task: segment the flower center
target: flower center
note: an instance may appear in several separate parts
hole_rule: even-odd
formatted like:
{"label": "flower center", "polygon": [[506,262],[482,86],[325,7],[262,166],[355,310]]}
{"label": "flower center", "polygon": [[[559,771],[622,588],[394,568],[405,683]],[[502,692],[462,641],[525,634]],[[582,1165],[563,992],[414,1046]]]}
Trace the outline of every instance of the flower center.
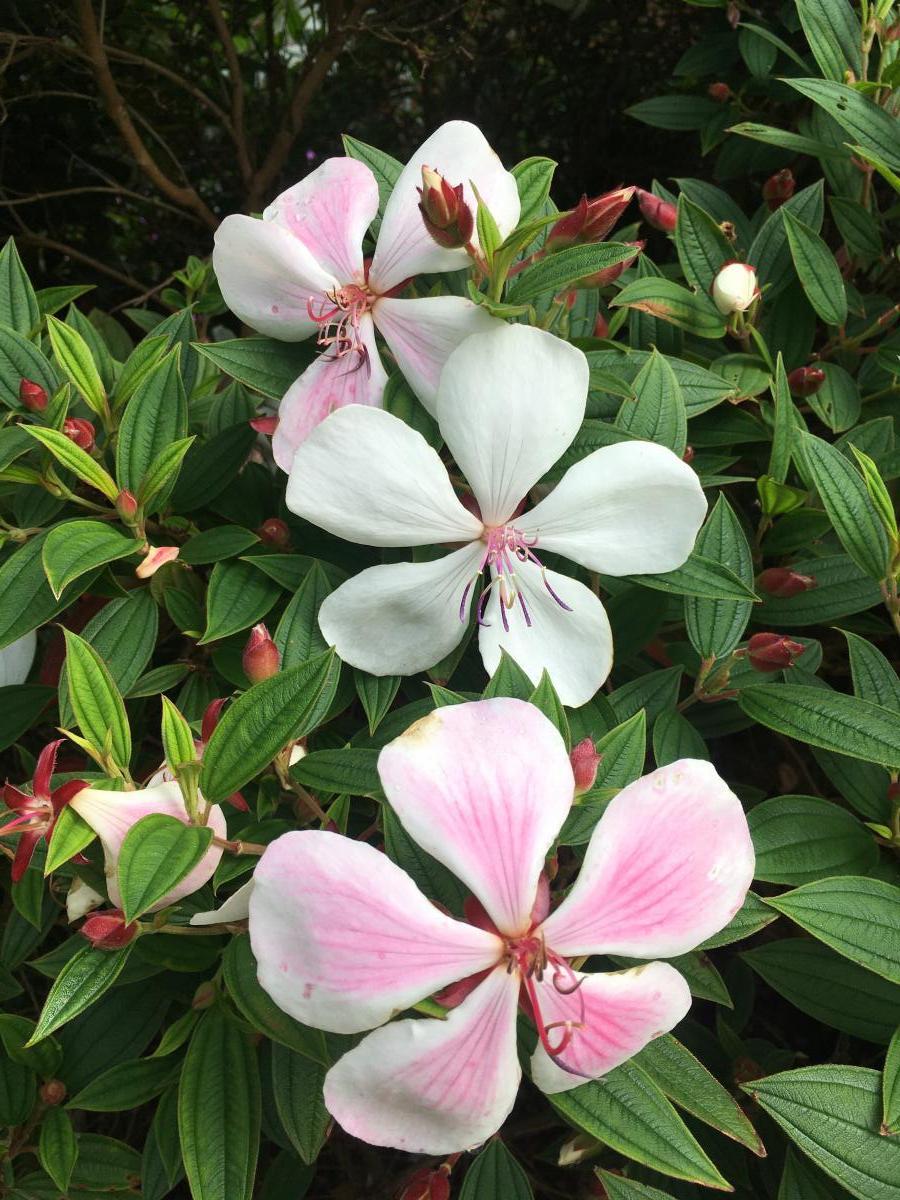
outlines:
{"label": "flower center", "polygon": [[490,625],[483,617],[492,588],[499,588],[501,618],[505,632],[509,632],[508,611],[518,603],[527,627],[532,627],[532,618],[517,576],[516,566],[530,562],[539,568],[545,588],[555,602],[566,611],[573,611],[555,591],[549,582],[546,569],[533,551],[539,542],[536,536],[529,536],[513,525],[485,527],[482,534],[485,550],[476,575],[466,584],[460,604],[460,620],[465,622],[468,597],[475,582],[487,568],[492,577],[479,596],[477,610],[478,625]]}
{"label": "flower center", "polygon": [[[549,1056],[556,1061],[570,1044],[576,1030],[584,1027],[584,1005],[582,999],[580,1019],[547,1022],[542,1014],[536,982],[542,982],[545,972],[550,972],[550,982],[559,995],[570,995],[578,991],[582,981],[576,975],[567,960],[547,947],[542,935],[533,933],[523,937],[506,939],[505,954],[508,972],[519,971],[527,1005],[530,1009],[542,1045]],[[557,1042],[552,1042],[551,1035],[556,1028],[563,1030]],[[572,1067],[559,1063],[565,1069],[572,1071]]]}
{"label": "flower center", "polygon": [[319,327],[317,343],[324,348],[331,348],[331,358],[342,359],[353,353],[359,356],[358,367],[368,366],[368,353],[360,332],[361,319],[373,306],[375,297],[367,285],[348,284],[327,292],[316,312],[312,298],[307,301],[307,310],[310,317]]}

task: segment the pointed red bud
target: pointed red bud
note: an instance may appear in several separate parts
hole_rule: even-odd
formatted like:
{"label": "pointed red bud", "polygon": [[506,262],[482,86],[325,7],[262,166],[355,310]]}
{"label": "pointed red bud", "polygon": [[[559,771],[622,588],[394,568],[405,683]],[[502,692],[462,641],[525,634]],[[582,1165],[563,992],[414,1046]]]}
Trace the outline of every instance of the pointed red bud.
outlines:
{"label": "pointed red bud", "polygon": [[419,208],[426,228],[431,236],[440,246],[450,249],[463,248],[471,241],[475,223],[473,213],[464,198],[463,184],[452,185],[431,167],[422,166],[422,187],[418,189],[420,197]]}
{"label": "pointed red bud", "polygon": [[634,247],[636,253],[630,258],[596,272],[579,280],[575,286],[580,290],[608,286],[617,280],[627,269],[633,265],[644,248],[646,242],[642,240],[637,242],[630,242],[625,244]]}
{"label": "pointed red bud", "polygon": [[262,542],[280,549],[290,546],[290,531],[286,522],[276,517],[270,517],[263,521],[256,531]]}
{"label": "pointed red bud", "polygon": [[825,383],[826,375],[822,368],[811,366],[803,366],[795,369],[788,374],[787,381],[791,394],[800,398],[808,397],[818,392]]}
{"label": "pointed red bud", "polygon": [[250,426],[258,433],[267,436],[272,436],[277,428],[279,419],[277,415],[268,415],[254,418],[249,421]]}
{"label": "pointed red bud", "polygon": [[815,577],[798,573],[788,568],[776,567],[766,569],[757,576],[756,583],[759,589],[769,595],[779,598],[789,598],[806,591],[814,589],[819,584]]}
{"label": "pointed red bud", "polygon": [[606,317],[603,313],[598,313],[594,325],[592,336],[596,338],[607,338],[609,331],[609,323]]}
{"label": "pointed red bud", "polygon": [[90,915],[81,927],[80,932],[95,948],[112,950],[120,948],[131,942],[138,934],[137,922],[127,924],[121,910],[114,909]]}
{"label": "pointed red bud", "polygon": [[88,419],[68,417],[63,424],[63,433],[78,446],[87,452],[93,448],[95,441],[95,432],[93,424]]}
{"label": "pointed red bud", "polygon": [[252,684],[256,684],[274,676],[280,670],[280,653],[271,638],[265,624],[260,623],[253,627],[242,656],[242,664],[244,672]]}
{"label": "pointed red bud", "polygon": [[45,1104],[52,1107],[57,1106],[62,1103],[66,1096],[67,1092],[65,1084],[60,1080],[55,1078],[46,1081],[39,1090],[40,1099]]}
{"label": "pointed red bud", "polygon": [[796,181],[790,168],[784,168],[769,177],[763,185],[762,195],[771,212],[777,209],[794,195],[796,185]]}
{"label": "pointed red bud", "polygon": [[652,227],[662,232],[670,233],[674,231],[677,224],[677,209],[675,205],[656,196],[652,193],[642,189],[637,189],[636,194],[643,219]]}
{"label": "pointed red bud", "polygon": [[804,651],[806,647],[802,644],[792,640],[783,635],[771,632],[763,632],[753,635],[747,644],[747,656],[750,664],[755,670],[766,673],[770,673],[793,666],[795,661]]}
{"label": "pointed red bud", "polygon": [[206,744],[209,740],[220,719],[222,709],[227,702],[227,697],[215,699],[209,703],[204,712],[201,723],[201,743]]}
{"label": "pointed red bud", "polygon": [[436,1169],[425,1167],[418,1170],[407,1183],[399,1193],[398,1200],[449,1200],[451,1193],[448,1164],[444,1164]]}
{"label": "pointed red bud", "polygon": [[711,99],[718,103],[725,103],[732,97],[732,91],[728,84],[723,82],[714,82],[709,85],[707,91]]}
{"label": "pointed red bud", "polygon": [[21,378],[19,386],[19,400],[26,409],[32,412],[44,411],[48,403],[48,396],[44,388],[37,383],[25,378]]}
{"label": "pointed red bud", "polygon": [[589,200],[584,194],[575,208],[557,221],[551,229],[545,243],[545,249],[551,253],[571,245],[593,243],[603,240],[615,225],[634,195],[636,189],[631,186],[619,188]]}
{"label": "pointed red bud", "polygon": [[587,737],[571,748],[570,759],[575,780],[575,794],[579,795],[589,790],[595,783],[598,766],[603,756],[598,755],[592,739]]}
{"label": "pointed red bud", "polygon": [[130,525],[134,524],[138,511],[138,503],[136,498],[132,492],[127,489],[123,489],[119,493],[116,499],[115,506],[118,513],[122,520],[126,525]]}

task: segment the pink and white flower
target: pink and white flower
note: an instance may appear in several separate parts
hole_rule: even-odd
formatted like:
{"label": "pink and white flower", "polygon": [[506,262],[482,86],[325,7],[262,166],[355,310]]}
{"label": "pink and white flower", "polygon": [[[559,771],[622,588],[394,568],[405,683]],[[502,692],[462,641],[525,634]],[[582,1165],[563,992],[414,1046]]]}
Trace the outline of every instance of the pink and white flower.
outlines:
{"label": "pink and white flower", "polygon": [[547,568],[539,557],[545,550],[565,556],[591,571],[614,575],[664,572],[680,566],[689,555],[708,506],[696,473],[670,450],[646,441],[625,442],[599,449],[573,465],[548,497],[518,516],[521,500],[568,448],[582,424],[588,387],[588,364],[582,352],[550,334],[527,326],[499,324],[468,339],[448,359],[437,393],[437,420],[448,449],[471,487],[481,512],[478,518],[459,501],[442,460],[420,434],[388,412],[353,405],[330,415],[296,451],[285,501],[292,512],[349,541],[383,547],[411,547],[463,542],[462,547],[438,559],[373,566],[342,584],[322,604],[318,620],[326,640],[346,662],[376,675],[412,674],[432,666],[455,648],[467,630],[470,601],[476,597],[481,657],[489,674],[496,669],[503,647],[536,684],[546,668],[563,703],[577,706],[589,700],[608,676],[612,663],[612,637],[603,604],[587,586]]}
{"label": "pink and white flower", "polygon": [[365,164],[350,158],[331,158],[281,195],[265,210],[262,221],[238,214],[227,217],[216,233],[213,263],[224,298],[234,313],[258,332],[290,342],[316,335],[324,350],[289,389],[282,400],[272,446],[276,464],[288,472],[297,446],[330,411],[351,404],[380,406],[387,376],[374,339],[377,327],[407,380],[427,408],[433,409],[438,379],[447,355],[469,334],[490,327],[493,318],[467,298],[445,295],[402,300],[395,295],[408,279],[418,274],[461,270],[471,264],[465,249],[442,248],[429,234],[418,207],[423,165],[435,169],[453,185],[462,185],[466,202],[475,211],[474,183],[504,236],[514,229],[521,211],[516,184],[475,125],[455,120],[440,127],[415,153],[398,178],[384,211],[371,266],[364,264],[362,241],[379,208],[379,192],[375,176]]}
{"label": "pink and white flower", "polygon": [[[439,708],[382,750],[377,766],[386,796],[409,836],[466,884],[483,910],[477,925],[456,920],[435,907],[401,869],[371,846],[320,829],[288,833],[271,844],[256,867],[250,907],[250,933],[261,985],[282,1009],[308,1026],[349,1034],[375,1029],[331,1068],[325,1080],[325,1106],[346,1131],[368,1143],[438,1155],[472,1148],[497,1131],[513,1107],[521,1075],[516,1049],[516,1015],[521,1002],[540,1037],[531,1060],[531,1079],[548,1094],[572,1089],[613,1069],[682,1019],[690,1007],[689,987],[678,971],[661,961],[610,974],[583,974],[569,960],[607,953],[646,960],[688,952],[728,923],[744,901],[755,863],[742,805],[708,762],[681,759],[628,786],[612,800],[592,836],[579,877],[561,904],[548,915],[547,888],[541,886],[543,865],[573,802],[574,780],[565,745],[555,728],[536,708],[515,699],[494,699]],[[468,995],[445,1019],[389,1019],[459,980],[467,980]]]}

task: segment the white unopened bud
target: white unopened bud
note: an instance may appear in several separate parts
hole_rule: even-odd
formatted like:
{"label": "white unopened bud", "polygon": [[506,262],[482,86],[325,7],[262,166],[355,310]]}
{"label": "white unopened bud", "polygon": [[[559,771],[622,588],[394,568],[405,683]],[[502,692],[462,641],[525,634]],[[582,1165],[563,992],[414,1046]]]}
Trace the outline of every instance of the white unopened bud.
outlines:
{"label": "white unopened bud", "polygon": [[758,280],[754,268],[748,264],[740,262],[732,262],[725,265],[716,275],[712,290],[713,299],[719,312],[726,315],[736,312],[744,312],[749,308],[759,294]]}

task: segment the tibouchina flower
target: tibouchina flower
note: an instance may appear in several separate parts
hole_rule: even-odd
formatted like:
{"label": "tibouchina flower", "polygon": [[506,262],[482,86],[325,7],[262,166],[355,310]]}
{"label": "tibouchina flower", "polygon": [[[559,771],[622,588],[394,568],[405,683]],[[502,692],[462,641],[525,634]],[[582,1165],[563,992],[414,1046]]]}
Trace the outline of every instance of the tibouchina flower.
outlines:
{"label": "tibouchina flower", "polygon": [[[126,835],[139,820],[151,814],[169,815],[187,823],[188,815],[178,782],[167,781],[137,791],[117,792],[86,787],[68,801],[71,806],[99,836],[104,852],[107,889],[110,900],[116,908],[121,908],[121,896],[118,885],[117,872],[119,854]],[[211,878],[222,856],[222,848],[211,844],[203,858],[181,882],[154,905],[150,911],[161,909],[198,890]],[[227,837],[226,822],[221,808],[215,804],[210,810],[207,824],[218,838]]]}
{"label": "tibouchina flower", "polygon": [[498,325],[487,333],[474,335],[452,353],[441,377],[436,414],[444,441],[479,503],[480,519],[460,503],[441,459],[420,434],[387,412],[354,406],[333,413],[296,452],[285,499],[290,510],[350,541],[386,548],[460,542],[463,547],[435,560],[374,566],[345,582],[322,603],[318,620],[325,638],[345,661],[374,675],[411,674],[428,668],[448,654],[465,634],[473,596],[478,610],[480,652],[488,673],[495,671],[504,647],[536,684],[546,667],[563,703],[578,706],[591,698],[612,669],[612,642],[608,619],[599,598],[583,584],[546,568],[539,557],[547,550],[608,575],[664,572],[680,566],[688,557],[708,506],[696,474],[668,448],[636,440],[599,449],[571,467],[549,497],[517,517],[520,502],[570,445],[584,418],[589,369],[583,353],[548,333],[520,325]]}
{"label": "tibouchina flower", "polygon": [[331,158],[275,200],[258,220],[240,214],[227,217],[216,233],[213,263],[225,301],[236,315],[258,332],[292,342],[317,334],[323,351],[283,396],[272,446],[276,464],[288,472],[295,448],[328,413],[347,404],[380,405],[387,376],[375,342],[375,328],[382,334],[404,375],[427,408],[433,410],[440,371],[449,353],[469,334],[490,327],[493,319],[468,299],[452,295],[401,300],[393,294],[413,275],[463,269],[471,263],[465,250],[441,247],[429,234],[419,209],[422,166],[432,167],[453,185],[462,184],[466,201],[475,210],[474,183],[505,236],[518,222],[520,205],[514,177],[506,171],[480,131],[468,122],[454,121],[441,126],[415,153],[400,175],[386,205],[370,267],[364,265],[362,241],[379,208],[378,184],[369,167],[351,158]]}
{"label": "tibouchina flower", "polygon": [[37,644],[36,633],[33,631],[0,649],[0,687],[8,686],[23,683],[27,677],[34,659]]}
{"label": "tibouchina flower", "polygon": [[[752,877],[755,856],[741,804],[708,762],[681,759],[628,786],[612,800],[591,838],[579,877],[559,907],[547,915],[546,888],[539,887],[544,861],[572,805],[574,781],[565,746],[554,726],[536,708],[515,699],[494,699],[440,708],[384,748],[377,764],[385,795],[409,836],[462,880],[483,908],[477,926],[453,919],[429,902],[409,876],[373,847],[320,829],[288,833],[269,845],[256,869],[250,907],[250,935],[261,985],[282,1009],[309,1026],[346,1034],[375,1029],[328,1071],[324,1091],[326,1107],[346,1131],[372,1144],[433,1155],[477,1146],[500,1127],[513,1106],[521,1075],[516,1049],[516,1015],[521,1002],[540,1035],[531,1063],[532,1080],[548,1094],[572,1089],[613,1069],[682,1019],[691,1005],[687,983],[677,970],[662,961],[610,974],[584,974],[569,960],[602,953],[650,960],[684,954],[726,925],[742,904]],[[458,980],[468,981],[468,996],[443,1019],[389,1019]]]}

